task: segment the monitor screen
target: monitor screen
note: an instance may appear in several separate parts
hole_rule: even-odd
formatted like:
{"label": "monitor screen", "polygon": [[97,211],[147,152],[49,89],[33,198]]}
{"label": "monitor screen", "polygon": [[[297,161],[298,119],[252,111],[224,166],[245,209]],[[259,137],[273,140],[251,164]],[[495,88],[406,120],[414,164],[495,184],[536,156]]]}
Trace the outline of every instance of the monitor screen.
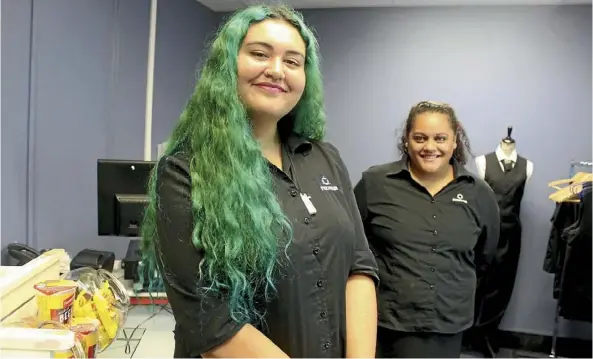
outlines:
{"label": "monitor screen", "polygon": [[147,187],[151,172],[155,165],[154,161],[106,160],[101,158],[97,162],[98,228],[98,235],[103,236],[115,236],[138,237],[145,206],[148,201],[147,194]]}

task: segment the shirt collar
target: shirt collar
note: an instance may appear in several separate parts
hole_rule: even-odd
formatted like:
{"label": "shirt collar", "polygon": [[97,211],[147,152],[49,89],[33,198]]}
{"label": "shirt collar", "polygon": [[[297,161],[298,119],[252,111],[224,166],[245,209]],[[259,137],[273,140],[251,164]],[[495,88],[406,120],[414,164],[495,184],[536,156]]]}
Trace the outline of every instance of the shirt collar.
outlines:
{"label": "shirt collar", "polygon": [[[404,155],[401,160],[392,163],[390,171],[388,171],[387,176],[389,177],[398,175],[404,172],[410,173],[409,168],[409,164],[408,157]],[[454,172],[454,176],[456,180],[462,178],[467,178],[475,181],[475,175],[470,172],[462,165],[453,159],[452,162]]]}
{"label": "shirt collar", "polygon": [[302,153],[306,155],[311,151],[312,147],[312,143],[308,140],[300,136],[293,131],[295,119],[291,116],[286,116],[279,121],[278,126],[278,130],[280,137],[281,141],[286,147],[291,155],[297,153]]}
{"label": "shirt collar", "polygon": [[516,149],[513,150],[511,154],[507,156],[503,151],[500,145],[500,143],[497,147],[496,151],[495,151],[498,161],[509,160],[510,160],[516,163],[517,161],[517,153]]}
{"label": "shirt collar", "polygon": [[312,147],[312,143],[309,141],[293,133],[285,139],[285,143],[288,149],[291,154],[300,153],[306,154],[311,151]]}

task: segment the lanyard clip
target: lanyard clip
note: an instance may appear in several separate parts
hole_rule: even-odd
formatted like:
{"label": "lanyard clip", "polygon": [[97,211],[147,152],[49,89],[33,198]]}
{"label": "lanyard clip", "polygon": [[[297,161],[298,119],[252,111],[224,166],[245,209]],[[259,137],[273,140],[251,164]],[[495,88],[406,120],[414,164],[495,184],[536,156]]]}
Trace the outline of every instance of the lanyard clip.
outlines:
{"label": "lanyard clip", "polygon": [[304,193],[301,193],[300,195],[302,200],[310,215],[313,215],[317,213],[317,211],[311,200],[311,197]]}

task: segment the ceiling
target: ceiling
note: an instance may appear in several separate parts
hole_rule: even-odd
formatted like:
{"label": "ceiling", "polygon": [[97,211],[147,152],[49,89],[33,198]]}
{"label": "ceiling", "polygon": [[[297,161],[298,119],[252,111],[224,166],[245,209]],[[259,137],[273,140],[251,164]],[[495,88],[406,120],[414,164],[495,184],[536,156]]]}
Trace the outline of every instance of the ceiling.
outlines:
{"label": "ceiling", "polygon": [[[593,0],[284,0],[283,3],[289,4],[298,9],[341,8],[372,7],[397,7],[440,6],[492,6],[515,5],[558,5],[591,4]],[[280,2],[277,0],[196,0],[215,12],[224,12],[236,10],[252,3],[275,3]]]}

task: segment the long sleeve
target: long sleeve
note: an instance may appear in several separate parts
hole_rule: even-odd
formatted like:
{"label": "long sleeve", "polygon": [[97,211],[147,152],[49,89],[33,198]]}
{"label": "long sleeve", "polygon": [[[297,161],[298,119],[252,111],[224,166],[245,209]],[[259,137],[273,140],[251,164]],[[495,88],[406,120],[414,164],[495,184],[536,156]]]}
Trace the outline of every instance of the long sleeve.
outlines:
{"label": "long sleeve", "polygon": [[194,246],[191,241],[194,224],[191,197],[191,179],[188,162],[180,155],[162,157],[158,164],[157,173],[157,231],[158,239],[156,245],[157,260],[164,281],[167,294],[176,322],[175,336],[181,339],[182,349],[186,357],[196,357],[222,344],[236,334],[245,325],[231,320],[228,304],[221,295],[199,293],[197,289],[209,286],[198,279],[198,267],[204,256]]}

